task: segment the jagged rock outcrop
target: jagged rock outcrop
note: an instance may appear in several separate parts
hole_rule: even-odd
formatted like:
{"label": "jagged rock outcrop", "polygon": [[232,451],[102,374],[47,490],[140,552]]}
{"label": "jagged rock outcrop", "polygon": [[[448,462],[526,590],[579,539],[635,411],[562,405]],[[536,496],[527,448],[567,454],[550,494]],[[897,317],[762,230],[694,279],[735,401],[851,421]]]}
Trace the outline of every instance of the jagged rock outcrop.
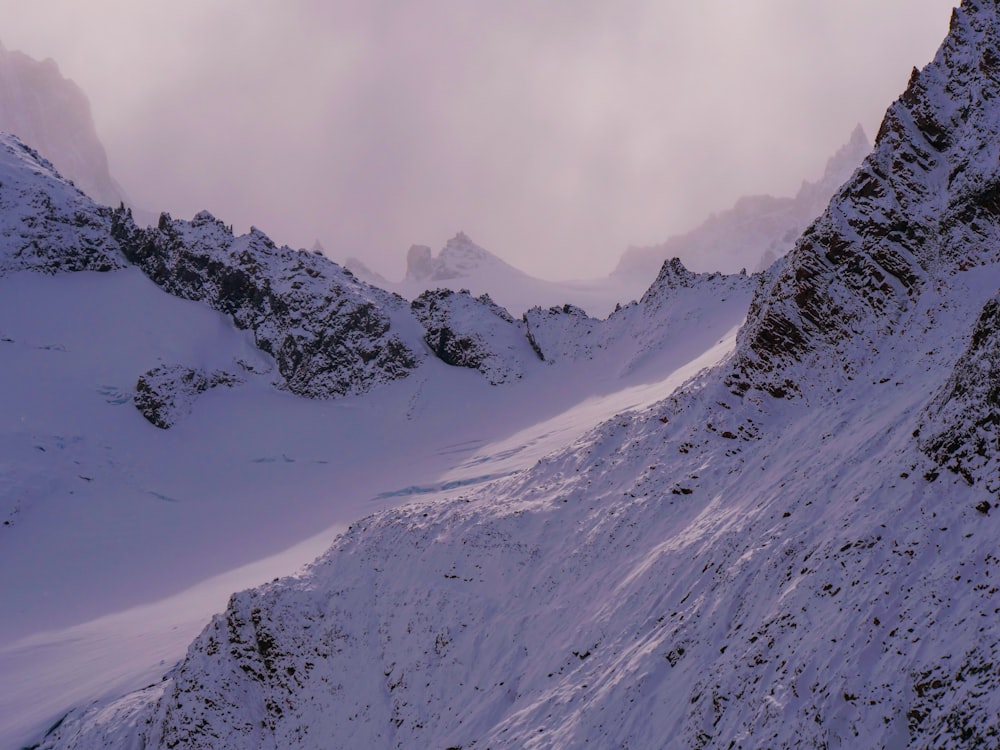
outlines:
{"label": "jagged rock outcrop", "polygon": [[361,282],[325,257],[276,245],[256,228],[237,238],[230,229],[207,212],[198,213],[190,222],[174,220],[164,213],[157,227],[139,229],[120,211],[115,214],[113,231],[126,258],[140,267],[152,280],[173,295],[204,302],[230,316],[238,328],[252,330],[257,346],[274,357],[281,380],[279,385],[298,395],[319,398],[365,392],[380,384],[407,376],[419,363],[420,357],[393,328],[393,314],[405,313],[405,301]]}
{"label": "jagged rock outcrop", "polygon": [[870,141],[859,124],[847,142],[828,160],[823,176],[815,182],[804,182],[794,198],[765,195],[747,196],[739,199],[731,209],[713,215],[694,230],[671,238],[659,245],[644,247],[631,247],[623,254],[614,272],[615,276],[630,276],[651,277],[666,258],[678,257],[701,271],[722,271],[731,273],[743,268],[751,270],[764,270],[790,250],[803,231],[825,208],[836,191],[851,175],[871,149]]}
{"label": "jagged rock outcrop", "polygon": [[0,134],[0,276],[22,270],[29,270],[53,273],[60,271],[107,271],[126,267],[117,243],[111,236],[111,210],[97,206],[71,183],[59,176],[52,164],[14,136]]}
{"label": "jagged rock outcrop", "polygon": [[966,350],[958,360],[949,379],[925,410],[919,431],[921,449],[938,465],[962,476],[970,485],[982,480],[987,491],[995,496],[1000,492],[1000,297],[993,297],[984,306]]}
{"label": "jagged rock outcrop", "polygon": [[494,385],[521,378],[527,365],[537,358],[527,344],[523,323],[513,319],[507,311],[497,305],[486,294],[475,298],[467,291],[454,292],[448,289],[424,292],[411,303],[411,309],[426,331],[424,340],[438,358],[450,365],[477,369]]}
{"label": "jagged rock outcrop", "polygon": [[74,82],[62,76],[54,59],[38,61],[19,51],[7,50],[0,44],[0,131],[12,133],[51,160],[59,171],[93,199],[103,205],[115,206],[128,201],[122,190],[110,175],[106,153],[97,135],[86,95]]}
{"label": "jagged rock outcrop", "polygon": [[731,383],[739,393],[755,387],[779,396],[798,394],[802,385],[792,373],[794,363],[816,371],[824,358],[845,361],[840,377],[828,376],[826,386],[833,389],[867,358],[865,342],[898,333],[910,320],[921,291],[945,275],[1000,259],[1000,201],[1000,110],[987,104],[1000,95],[993,4],[969,2],[952,18],[951,32],[934,59],[922,72],[914,70],[905,92],[887,111],[873,151],[835,197],[826,212],[805,232],[772,285],[758,296],[751,309]]}
{"label": "jagged rock outcrop", "polygon": [[131,219],[131,210],[99,207],[71,183],[61,178],[49,162],[13,136],[0,136],[0,275],[22,270],[49,272],[118,270],[134,263],[167,292],[188,299],[202,301],[230,316],[238,327],[253,330],[257,345],[277,360],[281,386],[299,395],[322,398],[360,392],[406,375],[419,364],[420,356],[396,331],[405,328],[411,340],[420,341],[404,300],[363,283],[323,256],[276,246],[258,229],[239,237],[205,211],[188,223],[162,216],[159,226],[140,230]]}
{"label": "jagged rock outcrop", "polygon": [[133,403],[144,418],[156,427],[167,430],[190,413],[198,396],[210,389],[218,387],[232,387],[242,382],[241,376],[220,370],[206,372],[181,365],[163,365],[152,369],[140,376],[136,384]]}

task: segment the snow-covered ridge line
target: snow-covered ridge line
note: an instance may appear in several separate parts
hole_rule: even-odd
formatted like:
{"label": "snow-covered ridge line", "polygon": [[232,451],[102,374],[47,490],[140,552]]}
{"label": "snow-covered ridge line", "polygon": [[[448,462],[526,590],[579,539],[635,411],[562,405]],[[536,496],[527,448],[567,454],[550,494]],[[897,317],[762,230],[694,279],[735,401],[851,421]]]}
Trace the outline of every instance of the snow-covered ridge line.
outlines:
{"label": "snow-covered ridge line", "polygon": [[[229,316],[238,328],[252,331],[256,345],[276,360],[275,385],[301,396],[324,398],[363,393],[414,372],[430,353],[449,364],[478,370],[493,384],[514,381],[546,359],[550,363],[592,359],[595,340],[601,350],[627,335],[648,352],[655,350],[655,338],[670,334],[670,322],[656,311],[672,297],[674,308],[687,309],[679,299],[703,283],[715,286],[718,276],[692,274],[674,260],[670,277],[661,274],[640,301],[619,309],[606,321],[591,319],[569,328],[582,335],[579,352],[572,354],[545,329],[565,327],[552,310],[544,315],[536,308],[517,320],[487,297],[439,290],[419,295],[412,303],[363,281],[320,254],[277,246],[256,227],[241,237],[206,211],[185,222],[163,214],[156,227],[138,228],[127,208],[110,209],[97,206],[55,172],[53,166],[12,137],[3,139],[3,181],[0,192],[4,213],[0,233],[0,273],[22,270],[64,271],[121,269],[133,263],[166,292],[182,298],[202,302]],[[210,373],[193,374],[188,362],[165,362],[181,379],[168,383],[160,373],[135,373],[159,384],[154,390],[144,386],[141,411],[164,428],[189,411],[194,398],[207,387]],[[465,238],[451,244],[462,257],[485,254]],[[233,382],[243,377],[237,369],[224,377]],[[641,352],[630,352],[623,372]],[[184,385],[186,380],[206,384],[192,389]],[[743,278],[732,287],[746,290]],[[592,338],[583,329],[598,332]]]}

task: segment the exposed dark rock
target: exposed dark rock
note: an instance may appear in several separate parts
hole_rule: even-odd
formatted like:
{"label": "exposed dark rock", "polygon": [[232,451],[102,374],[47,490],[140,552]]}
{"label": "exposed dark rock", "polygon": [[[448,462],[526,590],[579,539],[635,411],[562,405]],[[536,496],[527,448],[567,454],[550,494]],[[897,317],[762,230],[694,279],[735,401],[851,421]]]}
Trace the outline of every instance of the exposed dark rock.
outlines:
{"label": "exposed dark rock", "polygon": [[424,340],[437,357],[449,365],[476,369],[485,375],[492,384],[498,384],[522,377],[526,362],[535,358],[524,335],[524,324],[513,319],[507,311],[497,305],[486,294],[474,299],[467,290],[455,293],[447,288],[424,292],[411,303],[411,310],[426,331]]}
{"label": "exposed dark rock", "polygon": [[967,348],[956,364],[946,384],[925,409],[919,430],[921,450],[938,465],[958,474],[971,484],[983,479],[990,492],[1000,492],[1000,374],[1000,297],[994,297],[984,306]]}
{"label": "exposed dark rock", "polygon": [[242,382],[241,378],[235,374],[217,370],[210,373],[180,365],[164,365],[145,372],[137,381],[133,401],[137,409],[151,424],[162,429],[168,429],[189,414],[197,397],[209,389],[222,386],[231,387]]}
{"label": "exposed dark rock", "polygon": [[420,358],[393,330],[391,314],[405,309],[404,300],[360,281],[333,262],[320,255],[277,246],[255,227],[247,234],[235,238],[230,228],[204,211],[188,222],[178,221],[163,213],[156,228],[139,229],[123,211],[116,211],[112,230],[126,257],[168,292],[186,299],[202,301],[230,316],[238,328],[252,330],[258,347],[274,356],[282,381],[278,384],[299,395],[318,398],[365,392],[375,386],[408,375]]}
{"label": "exposed dark rock", "polygon": [[543,361],[551,363],[568,359],[589,359],[593,356],[594,348],[603,346],[599,334],[603,327],[602,321],[591,317],[582,309],[569,304],[547,308],[534,307],[525,312],[523,317],[526,327],[526,336],[533,349]]}
{"label": "exposed dark rock", "polygon": [[802,235],[777,278],[760,292],[751,307],[730,381],[737,393],[752,388],[795,395],[801,384],[787,376],[796,364],[814,371],[824,362],[840,361],[850,371],[866,361],[865,340],[898,334],[930,279],[1000,259],[1000,228],[995,220],[1000,189],[1000,164],[994,148],[1000,129],[991,109],[975,104],[1000,96],[1000,82],[978,71],[1000,54],[996,31],[975,11],[956,15],[952,31],[933,62],[911,78],[905,93],[887,110],[874,150],[834,198],[826,212]]}

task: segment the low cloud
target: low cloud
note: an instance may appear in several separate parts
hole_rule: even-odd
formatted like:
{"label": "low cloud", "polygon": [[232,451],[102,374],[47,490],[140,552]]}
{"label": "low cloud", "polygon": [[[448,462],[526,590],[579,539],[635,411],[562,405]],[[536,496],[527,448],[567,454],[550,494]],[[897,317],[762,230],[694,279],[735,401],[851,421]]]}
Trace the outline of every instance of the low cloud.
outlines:
{"label": "low cloud", "polygon": [[605,3],[594,0],[463,2],[457,0],[241,2],[181,0],[165,5],[95,0],[85,5],[68,0],[43,4],[13,0],[2,42],[36,57],[51,57],[87,92],[116,177],[140,204],[184,217],[204,207],[241,229],[256,224],[280,242],[307,247],[318,237],[336,259],[356,254],[392,278],[401,275],[405,250],[412,242],[438,246],[459,230],[526,271],[552,278],[607,274],[627,244],[659,242],[748,193],[793,194],[802,178],[813,179],[859,120],[872,137],[884,110],[905,84],[911,67],[928,62],[946,32],[951,4],[945,0],[791,0]]}

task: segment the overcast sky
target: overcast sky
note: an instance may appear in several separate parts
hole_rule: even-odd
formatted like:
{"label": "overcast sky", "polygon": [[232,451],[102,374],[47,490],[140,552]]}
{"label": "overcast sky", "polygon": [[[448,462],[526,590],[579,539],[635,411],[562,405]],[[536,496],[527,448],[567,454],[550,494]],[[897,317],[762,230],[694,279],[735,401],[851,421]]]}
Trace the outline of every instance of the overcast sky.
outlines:
{"label": "overcast sky", "polygon": [[410,244],[441,245],[458,230],[530,274],[556,279],[605,275],[628,244],[653,244],[694,226],[746,193],[794,194],[802,179],[813,180],[859,121],[873,138],[886,106],[902,91],[912,67],[928,63],[947,30],[952,0],[288,0],[0,0],[4,20],[0,42],[37,58],[51,57],[86,91],[115,176],[138,205],[186,218],[205,207],[243,232],[253,223],[281,243],[309,247],[318,237],[337,261],[354,254],[391,278],[400,278]]}

